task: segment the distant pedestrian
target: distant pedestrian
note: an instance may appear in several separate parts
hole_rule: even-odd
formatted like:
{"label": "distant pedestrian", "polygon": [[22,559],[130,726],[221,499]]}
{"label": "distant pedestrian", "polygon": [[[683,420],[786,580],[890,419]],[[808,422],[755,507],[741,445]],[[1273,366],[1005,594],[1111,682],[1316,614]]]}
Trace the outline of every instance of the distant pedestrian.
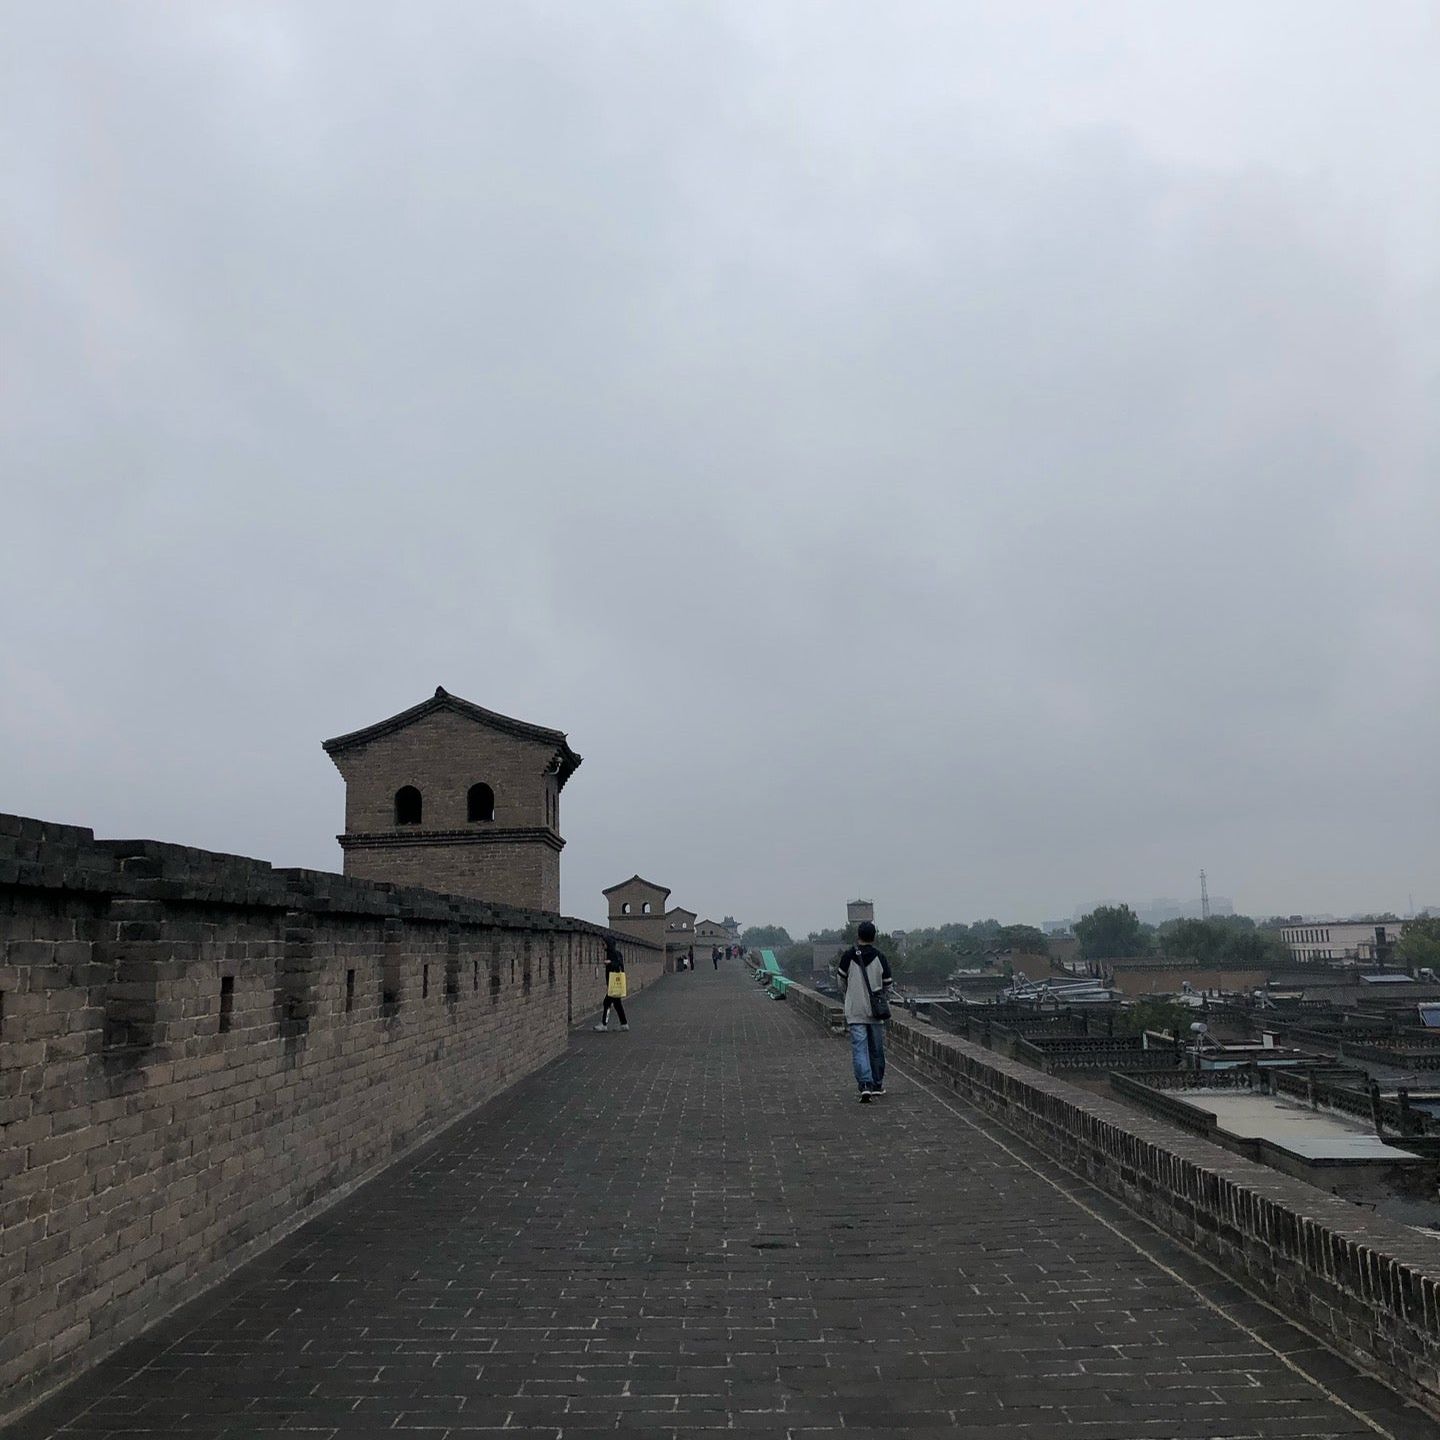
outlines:
{"label": "distant pedestrian", "polygon": [[873,1096],[884,1095],[884,1023],[889,1017],[888,995],[893,979],[888,959],[875,947],[876,930],[873,922],[865,921],[858,926],[858,944],[843,952],[836,961],[837,980],[844,999],[844,1015],[851,1041],[853,1068],[861,1103],[868,1103]]}
{"label": "distant pedestrian", "polygon": [[718,967],[721,954],[719,945],[712,947],[712,968],[718,971]]}
{"label": "distant pedestrian", "polygon": [[693,945],[689,947],[687,954],[687,966],[692,972],[695,965],[695,959],[694,948]]}
{"label": "distant pedestrian", "polygon": [[603,1032],[607,1030],[610,1011],[614,1009],[619,1021],[619,1029],[627,1032],[629,1028],[623,1002],[627,992],[627,982],[623,957],[617,942],[607,938],[605,973],[606,987],[600,1022],[594,1026],[595,1031]]}

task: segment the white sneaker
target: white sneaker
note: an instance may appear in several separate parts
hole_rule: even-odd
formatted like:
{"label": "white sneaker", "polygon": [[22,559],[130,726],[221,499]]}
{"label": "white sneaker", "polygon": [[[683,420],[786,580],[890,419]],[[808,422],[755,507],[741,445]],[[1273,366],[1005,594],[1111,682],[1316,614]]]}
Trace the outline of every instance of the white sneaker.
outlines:
{"label": "white sneaker", "polygon": [[628,1031],[630,1028],[628,1023],[622,1023],[620,1027],[621,1031]]}
{"label": "white sneaker", "polygon": [[593,1026],[594,1031],[603,1033],[607,1031],[607,1026],[602,1023],[598,1023]]}

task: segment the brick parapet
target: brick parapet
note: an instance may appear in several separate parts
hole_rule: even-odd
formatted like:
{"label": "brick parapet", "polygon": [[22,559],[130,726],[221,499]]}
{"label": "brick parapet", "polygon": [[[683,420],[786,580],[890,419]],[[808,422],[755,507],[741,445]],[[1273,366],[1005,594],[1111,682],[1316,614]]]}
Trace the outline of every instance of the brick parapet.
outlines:
{"label": "brick parapet", "polygon": [[[91,1364],[408,1149],[563,1051],[569,1027],[599,1008],[606,927],[566,917],[149,841],[98,841],[89,829],[0,815],[0,1315],[0,1419]],[[634,992],[663,973],[664,949],[618,933]]]}
{"label": "brick parapet", "polygon": [[[1053,1158],[1119,1199],[1316,1334],[1434,1413],[1440,1413],[1440,1249],[1435,1241],[1203,1140],[906,1016],[896,1016],[890,1023],[888,1047],[927,1079],[956,1092]],[[835,1003],[806,987],[791,984],[786,999],[809,1018],[828,1025]]]}

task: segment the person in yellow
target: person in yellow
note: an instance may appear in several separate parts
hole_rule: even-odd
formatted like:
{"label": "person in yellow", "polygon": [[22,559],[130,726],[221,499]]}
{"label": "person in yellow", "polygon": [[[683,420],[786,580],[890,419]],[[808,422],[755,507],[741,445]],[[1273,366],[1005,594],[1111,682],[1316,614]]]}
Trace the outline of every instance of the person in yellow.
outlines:
{"label": "person in yellow", "polygon": [[593,1028],[601,1033],[607,1030],[609,1015],[612,1007],[618,1017],[620,1030],[627,1032],[629,1028],[623,1003],[626,992],[626,980],[623,956],[616,940],[606,938],[606,963],[605,967],[606,991],[602,1006],[601,1020]]}

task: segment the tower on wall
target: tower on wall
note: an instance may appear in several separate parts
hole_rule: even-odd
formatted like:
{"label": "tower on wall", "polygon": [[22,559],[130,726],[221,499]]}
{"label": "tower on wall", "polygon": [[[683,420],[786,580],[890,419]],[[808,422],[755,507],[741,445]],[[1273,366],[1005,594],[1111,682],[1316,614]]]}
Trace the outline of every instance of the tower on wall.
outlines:
{"label": "tower on wall", "polygon": [[602,892],[607,900],[609,928],[644,939],[663,949],[666,939],[666,913],[665,904],[671,890],[648,881],[636,874],[629,879]]}
{"label": "tower on wall", "polygon": [[855,900],[847,902],[847,923],[851,925],[857,925],[862,922],[867,921],[874,923],[874,905],[872,901],[866,900]]}
{"label": "tower on wall", "polygon": [[557,824],[560,792],[581,761],[562,732],[516,720],[485,709],[437,687],[433,698],[387,719],[323,743],[346,783],[345,832],[337,837],[344,851],[344,873],[364,879],[416,886],[491,902],[553,912],[559,911],[559,859],[564,843]]}

